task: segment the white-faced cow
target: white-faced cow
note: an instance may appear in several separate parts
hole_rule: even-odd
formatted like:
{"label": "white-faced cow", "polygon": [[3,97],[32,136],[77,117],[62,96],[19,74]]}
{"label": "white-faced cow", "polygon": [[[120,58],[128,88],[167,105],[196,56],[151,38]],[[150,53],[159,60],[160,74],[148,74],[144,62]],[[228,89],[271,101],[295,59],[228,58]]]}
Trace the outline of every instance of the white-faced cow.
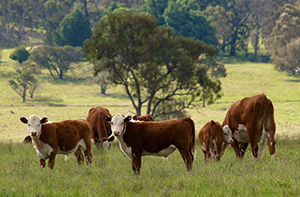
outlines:
{"label": "white-faced cow", "polygon": [[91,108],[86,119],[91,125],[92,132],[91,135],[96,145],[101,147],[105,150],[107,151],[108,150],[110,146],[110,142],[113,141],[114,138],[113,137],[109,138],[107,137],[111,135],[110,123],[102,117],[107,116],[111,117],[111,115],[108,109],[100,107],[95,107],[97,108]]}
{"label": "white-faced cow", "polygon": [[132,160],[132,169],[136,174],[140,174],[141,162],[141,157],[146,155],[161,156],[166,157],[178,149],[184,161],[188,171],[192,170],[192,165],[194,158],[195,150],[195,132],[194,123],[192,119],[188,117],[184,118],[157,122],[155,121],[132,121],[130,116],[126,117],[120,114],[115,114],[112,118],[106,117],[108,121],[110,121],[113,134],[119,141],[120,148],[126,156]]}
{"label": "white-faced cow", "polygon": [[229,144],[233,143],[232,135],[232,131],[229,129],[227,125],[223,128],[222,127],[219,122],[218,122],[211,120],[211,121],[205,124],[201,129],[199,133],[199,140],[202,150],[204,154],[205,161],[207,161],[212,158],[213,160],[215,157],[217,161],[219,161],[225,150],[223,147],[225,144]]}
{"label": "white-faced cow", "polygon": [[252,149],[252,153],[254,160],[261,157],[264,146],[266,139],[268,139],[268,143],[270,155],[272,160],[274,159],[275,149],[275,132],[276,128],[274,118],[274,108],[272,102],[264,94],[260,94],[252,97],[246,97],[242,99],[237,101],[230,106],[226,114],[225,118],[223,122],[222,126],[228,125],[233,132],[234,143],[231,145],[235,152],[238,158],[243,158],[244,154],[249,143]]}
{"label": "white-faced cow", "polygon": [[84,151],[86,159],[89,166],[92,162],[91,143],[91,136],[90,125],[87,121],[82,119],[66,120],[58,122],[47,123],[47,118],[40,119],[37,115],[31,115],[28,119],[24,117],[19,118],[23,123],[27,124],[29,133],[40,160],[40,166],[45,168],[45,160],[49,158],[48,168],[52,169],[54,167],[56,154],[64,154],[66,155],[74,152],[77,159],[78,163],[83,163],[84,159],[83,154],[82,156],[81,147]]}

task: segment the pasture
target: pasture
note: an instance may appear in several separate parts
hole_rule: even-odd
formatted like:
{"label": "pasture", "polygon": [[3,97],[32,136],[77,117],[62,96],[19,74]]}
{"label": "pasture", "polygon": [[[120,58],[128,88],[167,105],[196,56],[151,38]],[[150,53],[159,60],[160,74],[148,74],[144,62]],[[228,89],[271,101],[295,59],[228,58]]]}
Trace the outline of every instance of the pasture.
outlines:
{"label": "pasture", "polygon": [[178,151],[170,155],[167,162],[157,157],[142,157],[141,176],[135,176],[131,168],[131,162],[120,150],[116,141],[107,153],[98,149],[93,144],[93,161],[92,166],[78,165],[73,154],[68,161],[64,161],[64,156],[57,155],[54,170],[40,169],[37,154],[32,145],[20,143],[27,134],[27,127],[18,120],[22,116],[27,117],[34,113],[41,117],[46,116],[52,121],[76,118],[86,118],[90,107],[101,106],[108,108],[112,114],[121,113],[135,112],[129,100],[121,87],[109,87],[107,91],[108,95],[99,95],[100,88],[80,77],[80,67],[67,74],[70,80],[65,81],[52,79],[45,70],[41,76],[41,84],[33,98],[23,104],[21,98],[8,86],[8,80],[14,76],[13,62],[9,60],[4,52],[0,67],[0,190],[0,196],[298,196],[300,192],[299,152],[300,120],[300,92],[299,86],[300,78],[277,72],[273,68],[272,64],[256,64],[252,63],[234,64],[226,64],[228,76],[222,79],[223,97],[214,104],[202,109],[200,101],[198,108],[188,110],[188,115],[194,120],[197,134],[202,126],[212,119],[221,123],[230,104],[239,99],[261,93],[265,93],[273,102],[275,110],[276,132],[276,148],[275,161],[270,163],[270,157],[267,146],[261,160],[253,164],[249,147],[242,161],[236,160],[232,149],[228,148],[219,163],[213,161],[206,163],[196,137],[197,155],[193,165],[193,172],[186,175],[186,168]]}

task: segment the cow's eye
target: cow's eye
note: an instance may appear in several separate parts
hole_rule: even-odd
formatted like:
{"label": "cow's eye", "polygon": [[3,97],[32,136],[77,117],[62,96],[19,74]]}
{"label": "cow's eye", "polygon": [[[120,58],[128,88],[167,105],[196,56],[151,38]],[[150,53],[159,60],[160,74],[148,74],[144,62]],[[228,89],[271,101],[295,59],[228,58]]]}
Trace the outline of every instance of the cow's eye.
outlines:
{"label": "cow's eye", "polygon": [[29,123],[28,126],[31,126]]}
{"label": "cow's eye", "polygon": [[113,122],[109,123],[112,125],[113,125]]}
{"label": "cow's eye", "polygon": [[224,133],[225,136],[227,136],[227,133]]}

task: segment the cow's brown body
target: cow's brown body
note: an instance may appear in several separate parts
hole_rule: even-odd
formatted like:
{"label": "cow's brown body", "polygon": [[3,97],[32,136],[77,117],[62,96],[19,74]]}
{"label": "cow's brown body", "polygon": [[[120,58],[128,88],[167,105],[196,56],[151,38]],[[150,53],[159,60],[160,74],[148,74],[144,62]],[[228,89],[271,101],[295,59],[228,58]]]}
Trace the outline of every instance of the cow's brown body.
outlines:
{"label": "cow's brown body", "polygon": [[231,130],[229,129],[230,132],[224,129],[224,132],[222,127],[219,122],[218,122],[211,120],[211,121],[207,123],[203,126],[199,132],[199,140],[201,148],[204,154],[204,158],[206,162],[207,161],[212,158],[214,159],[215,158],[219,161],[225,150],[224,148],[225,144],[233,143],[233,140],[231,134]]}
{"label": "cow's brown body", "polygon": [[252,150],[253,157],[256,158],[261,156],[264,146],[265,140],[268,139],[269,151],[273,160],[275,152],[275,132],[276,128],[274,118],[274,108],[272,102],[264,94],[260,94],[252,97],[246,97],[242,99],[237,101],[230,106],[225,117],[224,121],[222,125],[228,125],[233,132],[233,137],[235,138],[235,142],[231,145],[235,152],[238,158],[243,158],[244,154],[249,143],[250,143]]}
{"label": "cow's brown body", "polygon": [[111,118],[112,127],[112,131],[119,141],[121,150],[132,160],[132,168],[135,173],[139,174],[141,166],[141,157],[147,155],[161,156],[166,157],[178,149],[184,161],[188,171],[192,170],[192,164],[194,159],[195,147],[195,129],[193,120],[187,117],[186,118],[163,121],[158,122],[154,121],[134,122],[130,121],[130,117],[125,117],[120,114],[116,114]]}
{"label": "cow's brown body", "polygon": [[[91,125],[92,131],[91,135],[96,145],[98,146],[98,145],[102,147],[107,150],[109,150],[108,149],[110,145],[108,138],[111,134],[110,124],[102,117],[107,116],[111,117],[111,115],[108,109],[100,107],[95,107],[97,108],[91,108],[86,119]],[[114,140],[112,139],[114,138],[110,138],[110,141]]]}
{"label": "cow's brown body", "polygon": [[135,120],[144,121],[155,121],[153,117],[149,114],[145,115],[137,116],[138,115],[133,116],[134,121]]}
{"label": "cow's brown body", "polygon": [[24,123],[28,125],[29,133],[32,139],[32,142],[37,151],[40,161],[41,167],[45,167],[45,160],[49,158],[48,166],[52,169],[54,167],[56,154],[69,154],[73,152],[75,153],[78,163],[82,163],[84,159],[82,154],[81,149],[83,149],[88,164],[90,165],[92,162],[90,125],[87,121],[82,119],[66,120],[59,122],[45,123],[47,122],[47,118],[40,119],[37,115],[31,115],[27,120],[24,116],[20,120]]}

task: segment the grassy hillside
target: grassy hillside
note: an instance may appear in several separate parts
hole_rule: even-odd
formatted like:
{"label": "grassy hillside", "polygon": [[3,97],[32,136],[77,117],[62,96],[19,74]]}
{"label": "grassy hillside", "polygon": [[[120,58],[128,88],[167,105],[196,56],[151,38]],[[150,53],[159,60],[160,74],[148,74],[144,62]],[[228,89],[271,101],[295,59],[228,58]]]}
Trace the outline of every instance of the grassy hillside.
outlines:
{"label": "grassy hillside", "polygon": [[[77,66],[75,70],[66,74],[68,79],[65,81],[51,78],[48,72],[44,70],[40,78],[41,83],[35,94],[33,99],[30,99],[23,105],[21,97],[14,92],[8,84],[8,80],[15,76],[14,66],[15,62],[9,59],[9,55],[12,50],[4,50],[0,67],[0,126],[0,140],[7,140],[20,141],[27,135],[26,128],[18,119],[22,116],[28,116],[34,113],[40,116],[47,116],[50,120],[55,121],[72,118],[86,118],[88,110],[92,107],[101,106],[108,108],[112,114],[117,113],[135,113],[131,103],[121,87],[114,87],[110,86],[107,91],[108,96],[100,95],[100,89],[97,85],[88,83],[90,82],[81,78],[82,72],[82,66]],[[207,121],[213,119],[222,122],[227,108],[235,101],[247,96],[264,93],[273,101],[275,109],[275,117],[277,128],[277,133],[282,135],[295,136],[300,132],[300,104],[299,77],[290,76],[285,73],[280,73],[273,69],[273,64],[266,64],[244,63],[242,64],[227,64],[226,67],[228,74],[226,78],[221,79],[223,90],[223,97],[214,104],[204,108],[200,107],[196,109],[188,110],[188,114],[195,121],[197,133]]]}
{"label": "grassy hillside", "polygon": [[52,121],[56,121],[72,118],[86,118],[89,109],[99,105],[108,108],[112,114],[134,112],[130,102],[124,93],[121,87],[109,87],[107,96],[100,95],[99,87],[80,78],[80,67],[67,75],[70,80],[63,81],[51,79],[46,71],[40,78],[42,82],[34,97],[23,104],[21,97],[12,91],[8,84],[8,80],[14,76],[13,62],[9,60],[7,51],[5,50],[0,68],[0,183],[0,196],[162,196],[276,196],[297,196],[300,192],[299,169],[299,157],[300,105],[299,77],[288,76],[284,73],[277,73],[271,64],[255,64],[251,63],[239,64],[226,64],[228,76],[222,79],[223,89],[223,97],[214,104],[207,107],[188,110],[189,115],[195,122],[197,133],[206,122],[212,119],[222,122],[227,108],[235,101],[244,97],[264,93],[273,101],[275,109],[275,116],[277,128],[275,161],[271,163],[267,148],[259,162],[253,163],[249,147],[243,161],[236,160],[232,149],[228,148],[219,163],[212,161],[207,163],[203,162],[203,154],[196,138],[197,155],[193,165],[193,172],[187,175],[184,163],[178,151],[169,156],[167,163],[158,157],[142,157],[141,176],[135,176],[131,169],[131,162],[120,150],[115,142],[107,154],[93,145],[93,166],[77,165],[74,156],[70,155],[70,160],[66,162],[61,154],[57,156],[54,170],[40,169],[37,154],[32,145],[20,143],[27,134],[27,127],[18,120],[22,116],[28,116],[34,113],[41,117],[46,116]]}

